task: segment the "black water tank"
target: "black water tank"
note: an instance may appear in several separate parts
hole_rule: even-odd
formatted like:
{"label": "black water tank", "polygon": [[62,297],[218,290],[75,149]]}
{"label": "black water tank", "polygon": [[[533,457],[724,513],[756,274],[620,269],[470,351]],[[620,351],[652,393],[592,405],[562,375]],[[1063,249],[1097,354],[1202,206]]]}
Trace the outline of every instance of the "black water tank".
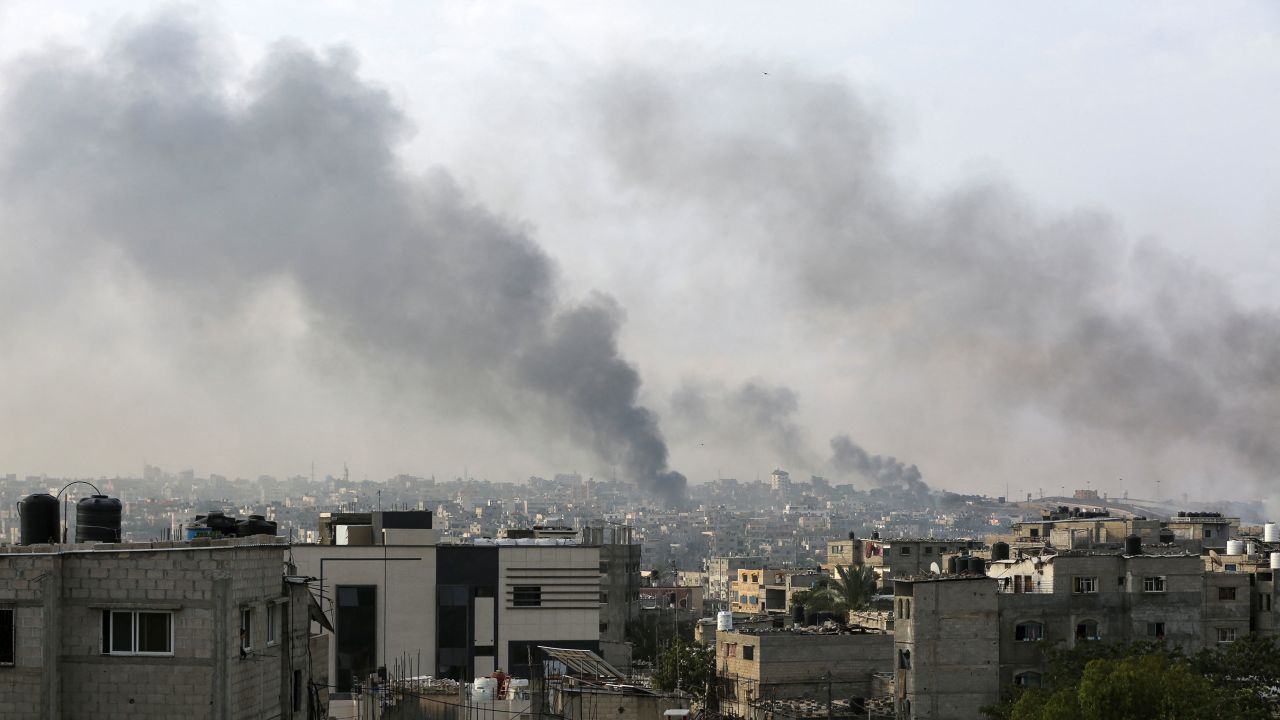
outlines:
{"label": "black water tank", "polygon": [[205,518],[204,523],[209,529],[228,537],[236,535],[237,522],[234,517],[226,516],[222,511],[210,511]]}
{"label": "black water tank", "polygon": [[120,500],[103,495],[92,495],[78,501],[76,508],[76,543],[93,541],[104,542],[121,542],[121,524],[122,506]]}
{"label": "black water tank", "polygon": [[959,573],[958,563],[959,565],[959,556],[953,555],[947,559],[947,573],[953,575]]}
{"label": "black water tank", "polygon": [[20,545],[58,543],[60,533],[59,502],[55,497],[47,493],[34,493],[23,498],[19,503],[20,525]]}
{"label": "black water tank", "polygon": [[1176,538],[1175,534],[1172,530],[1166,529],[1162,529],[1159,534],[1159,540],[1161,543],[1170,544],[1174,542]]}
{"label": "black water tank", "polygon": [[1130,535],[1125,538],[1125,555],[1138,555],[1142,553],[1142,541],[1141,537],[1135,534],[1136,535]]}
{"label": "black water tank", "polygon": [[239,521],[235,527],[235,533],[237,537],[247,537],[255,535],[268,535],[275,536],[277,533],[277,524],[273,521],[268,521],[261,515],[250,515],[247,519]]}
{"label": "black water tank", "polygon": [[856,538],[856,533],[853,531],[849,531],[848,534],[848,539],[851,540],[855,540]]}
{"label": "black water tank", "polygon": [[982,557],[976,556],[972,556],[968,559],[967,566],[968,571],[970,574],[981,575],[985,575],[985,561]]}
{"label": "black water tank", "polygon": [[1010,555],[1010,544],[1003,542],[997,542],[992,545],[992,560],[997,561],[1008,560]]}

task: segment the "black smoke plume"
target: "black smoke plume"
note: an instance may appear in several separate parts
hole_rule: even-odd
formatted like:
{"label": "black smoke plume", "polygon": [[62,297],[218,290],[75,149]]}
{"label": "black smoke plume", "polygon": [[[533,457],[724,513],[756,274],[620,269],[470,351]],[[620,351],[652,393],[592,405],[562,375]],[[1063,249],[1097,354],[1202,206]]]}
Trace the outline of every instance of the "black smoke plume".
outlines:
{"label": "black smoke plume", "polygon": [[832,452],[831,467],[842,474],[856,473],[870,482],[873,488],[919,499],[929,496],[929,486],[923,481],[922,474],[915,464],[909,465],[892,456],[872,455],[856,443],[847,434],[832,437],[830,444]]}
{"label": "black smoke plume", "polygon": [[[641,377],[616,346],[621,313],[604,297],[569,305],[556,298],[556,266],[523,229],[478,205],[443,171],[422,179],[408,176],[395,151],[409,129],[386,92],[358,78],[355,57],[341,49],[322,54],[288,43],[274,48],[245,85],[232,80],[216,37],[181,19],[163,17],[121,32],[101,56],[54,49],[8,66],[0,114],[0,203],[9,245],[68,259],[68,274],[76,264],[121,267],[194,317],[218,317],[251,292],[270,283],[284,283],[302,299],[313,332],[394,394],[409,394],[438,412],[460,408],[516,424],[544,424],[548,436],[583,445],[643,486],[669,499],[681,495],[685,478],[667,467],[667,448],[654,415],[636,401]],[[211,347],[206,362],[218,362],[225,349]],[[11,305],[4,315],[14,321],[22,309]]]}

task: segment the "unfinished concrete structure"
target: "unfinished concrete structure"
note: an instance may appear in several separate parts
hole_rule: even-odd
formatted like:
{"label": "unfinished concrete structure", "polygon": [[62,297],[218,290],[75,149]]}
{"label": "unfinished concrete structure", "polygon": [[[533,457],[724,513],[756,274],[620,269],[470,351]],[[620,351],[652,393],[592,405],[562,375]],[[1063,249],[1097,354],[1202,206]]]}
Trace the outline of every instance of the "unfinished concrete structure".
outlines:
{"label": "unfinished concrete structure", "polygon": [[0,613],[9,614],[14,630],[9,664],[0,668],[0,717],[20,719],[97,718],[306,718],[317,698],[311,686],[327,684],[322,672],[313,672],[309,656],[312,599],[302,578],[286,577],[284,540],[267,535],[238,539],[112,544],[97,543],[3,547],[0,551]]}
{"label": "unfinished concrete structure", "polygon": [[722,702],[722,710],[727,713],[750,719],[765,717],[762,706],[773,700],[808,700],[824,703],[833,699],[867,698],[873,695],[873,675],[889,668],[893,653],[893,635],[879,631],[855,627],[844,627],[825,632],[797,629],[741,629],[719,632],[716,638],[718,674],[729,681],[730,696]]}
{"label": "unfinished concrete structure", "polygon": [[997,701],[999,697],[1000,643],[999,603],[996,582],[981,575],[952,575],[923,578],[900,578],[895,581],[894,684],[896,710],[900,719],[943,720],[981,717],[980,709]]}

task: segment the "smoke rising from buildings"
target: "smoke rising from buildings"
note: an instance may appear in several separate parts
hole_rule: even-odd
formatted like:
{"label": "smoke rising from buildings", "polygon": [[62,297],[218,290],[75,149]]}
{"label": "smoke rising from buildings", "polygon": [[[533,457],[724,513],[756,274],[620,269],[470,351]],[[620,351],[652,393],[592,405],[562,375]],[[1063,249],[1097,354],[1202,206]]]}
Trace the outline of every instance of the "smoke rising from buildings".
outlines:
{"label": "smoke rising from buildings", "polygon": [[[1043,213],[998,181],[973,181],[931,197],[890,172],[892,142],[882,117],[845,83],[781,69],[762,75],[729,65],[671,77],[631,67],[612,72],[590,88],[595,146],[602,149],[618,187],[704,231],[714,252],[758,257],[786,290],[777,301],[855,354],[859,370],[877,379],[877,419],[919,437],[929,417],[952,418],[958,444],[981,429],[987,445],[1011,428],[1049,424],[1064,444],[1122,446],[1147,471],[1193,488],[1209,473],[1253,481],[1255,490],[1271,487],[1280,471],[1280,446],[1268,439],[1280,422],[1280,320],[1275,310],[1243,307],[1223,281],[1148,241],[1133,241],[1100,212]],[[875,457],[840,441],[835,448],[876,475]],[[1187,472],[1186,458],[1205,465]]]}
{"label": "smoke rising from buildings", "polygon": [[[546,425],[545,433],[591,449],[603,462],[668,499],[680,495],[685,478],[668,468],[667,447],[652,413],[637,403],[641,377],[616,346],[621,314],[612,301],[596,295],[574,304],[556,298],[556,266],[523,228],[482,208],[444,172],[410,178],[394,153],[409,128],[386,92],[358,78],[356,60],[345,50],[320,54],[289,43],[276,46],[243,86],[232,79],[218,39],[182,20],[165,17],[126,30],[100,55],[54,49],[11,65],[0,115],[0,183],[5,249],[34,266],[62,263],[59,292],[72,293],[85,278],[119,277],[119,285],[142,283],[156,312],[175,307],[192,319],[193,333],[208,332],[199,365],[221,364],[242,349],[218,346],[217,329],[265,287],[296,300],[304,333],[316,338],[315,360],[333,372],[370,377],[382,393],[410,395],[438,414],[476,413],[514,425]],[[5,299],[5,318],[19,326],[41,306],[14,294]]]}
{"label": "smoke rising from buildings", "polygon": [[926,498],[929,494],[929,489],[916,465],[908,465],[891,456],[872,455],[856,443],[847,435],[840,434],[832,438],[830,444],[832,452],[831,465],[834,470],[844,474],[855,473],[871,482],[872,486],[877,489],[890,491],[920,499]]}

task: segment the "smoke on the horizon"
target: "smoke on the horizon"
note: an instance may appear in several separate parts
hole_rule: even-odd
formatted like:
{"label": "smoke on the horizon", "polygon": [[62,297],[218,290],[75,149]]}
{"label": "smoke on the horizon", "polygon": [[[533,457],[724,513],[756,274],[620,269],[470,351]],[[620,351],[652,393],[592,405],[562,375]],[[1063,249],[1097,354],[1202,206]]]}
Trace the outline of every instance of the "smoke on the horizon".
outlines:
{"label": "smoke on the horizon", "polygon": [[[355,57],[342,50],[321,54],[293,44],[277,45],[243,86],[232,80],[216,37],[181,19],[162,17],[121,32],[101,55],[54,48],[8,66],[0,116],[0,207],[5,251],[36,266],[59,264],[52,293],[75,294],[77,283],[144,284],[149,309],[193,319],[182,331],[200,336],[199,366],[232,363],[248,349],[220,344],[219,331],[240,321],[251,298],[269,288],[296,301],[304,333],[316,337],[312,359],[323,371],[372,378],[383,394],[408,396],[437,414],[476,413],[514,425],[544,425],[546,435],[587,448],[629,478],[670,500],[683,492],[684,477],[668,468],[667,446],[653,414],[639,403],[640,375],[616,345],[622,315],[611,300],[597,295],[573,304],[557,298],[555,265],[524,228],[479,206],[445,172],[411,178],[395,156],[408,124],[386,92],[358,77]],[[20,294],[20,279],[3,296],[8,323],[20,324],[42,304]]]}
{"label": "smoke on the horizon", "polygon": [[[999,182],[971,182],[931,198],[890,172],[892,144],[883,119],[843,80],[826,80],[780,68],[766,75],[729,65],[671,75],[629,66],[609,74],[588,88],[594,145],[607,157],[616,192],[657,208],[690,227],[708,237],[706,252],[756,258],[784,291],[773,296],[791,318],[799,318],[858,358],[849,365],[869,379],[857,406],[876,409],[859,421],[879,423],[879,433],[911,433],[916,451],[924,444],[950,443],[955,454],[1006,442],[1010,434],[1040,427],[1077,469],[1088,464],[1090,445],[1122,449],[1128,462],[1190,489],[1210,474],[1253,480],[1255,493],[1272,487],[1280,470],[1280,446],[1272,437],[1280,422],[1280,317],[1274,309],[1249,309],[1234,299],[1226,282],[1167,252],[1152,241],[1130,242],[1106,214],[1089,211],[1047,216]],[[874,455],[852,451],[853,463],[876,473]],[[1097,464],[1090,472],[1110,473],[1118,470]]]}
{"label": "smoke on the horizon", "polygon": [[845,475],[855,473],[870,482],[872,488],[920,500],[926,499],[931,492],[916,464],[909,465],[891,456],[873,455],[854,442],[848,435],[842,434],[831,438],[831,466],[838,473]]}

